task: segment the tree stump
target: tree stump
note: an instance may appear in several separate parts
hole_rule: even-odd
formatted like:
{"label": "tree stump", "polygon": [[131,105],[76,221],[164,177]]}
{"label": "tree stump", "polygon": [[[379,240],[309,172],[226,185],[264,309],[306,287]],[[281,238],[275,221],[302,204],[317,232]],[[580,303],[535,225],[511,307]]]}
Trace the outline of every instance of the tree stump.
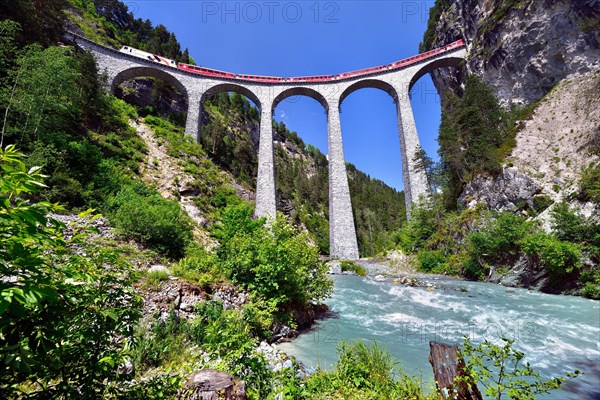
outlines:
{"label": "tree stump", "polygon": [[233,378],[230,374],[210,369],[206,369],[192,374],[185,386],[186,390],[185,395],[181,398],[184,400],[246,400],[245,382]]}
{"label": "tree stump", "polygon": [[450,345],[433,341],[430,341],[430,350],[429,361],[432,365],[436,384],[439,392],[445,399],[460,400],[482,400],[482,396],[475,383],[469,385],[464,382],[454,382],[455,377],[462,376],[467,376],[464,370],[465,364],[464,359],[458,354],[459,348],[457,345]]}

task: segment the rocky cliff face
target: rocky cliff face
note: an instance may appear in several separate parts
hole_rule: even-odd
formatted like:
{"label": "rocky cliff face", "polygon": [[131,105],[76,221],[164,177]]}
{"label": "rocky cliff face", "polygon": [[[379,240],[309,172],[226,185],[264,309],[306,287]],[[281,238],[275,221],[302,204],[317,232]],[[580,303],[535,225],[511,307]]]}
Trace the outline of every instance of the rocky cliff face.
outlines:
{"label": "rocky cliff face", "polygon": [[187,102],[184,96],[166,83],[152,78],[136,78],[122,83],[117,89],[116,96],[131,104],[141,107],[147,107],[156,110],[161,116],[168,117],[170,116],[185,120],[183,117],[187,111]]}
{"label": "rocky cliff face", "polygon": [[[505,104],[518,104],[529,103],[542,97],[555,85],[565,78],[590,72],[600,68],[600,0],[594,0],[460,0],[456,1],[438,0],[439,5],[444,10],[436,24],[433,42],[430,47],[435,47],[463,38],[468,42],[469,54],[466,66],[469,72],[477,74],[494,87],[499,98]],[[460,85],[460,77],[453,71],[441,70],[432,74],[434,83],[441,94],[449,89],[454,90]]]}
{"label": "rocky cliff face", "polygon": [[[461,205],[472,206],[481,201],[492,209],[516,211],[528,208],[540,212],[538,199],[545,199],[546,206],[550,203],[568,199],[572,193],[577,192],[581,170],[590,164],[599,162],[598,147],[600,140],[600,69],[599,71],[564,80],[542,99],[527,120],[521,121],[519,130],[516,135],[516,145],[504,162],[502,172],[495,177],[478,176],[466,185],[459,199]],[[593,206],[584,204],[576,204],[587,216],[591,215]]]}

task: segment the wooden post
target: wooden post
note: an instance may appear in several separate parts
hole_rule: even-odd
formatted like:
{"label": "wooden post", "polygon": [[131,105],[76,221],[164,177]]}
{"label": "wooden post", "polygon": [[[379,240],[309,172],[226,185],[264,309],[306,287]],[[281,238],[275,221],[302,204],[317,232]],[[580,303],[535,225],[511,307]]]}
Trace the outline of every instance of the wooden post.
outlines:
{"label": "wooden post", "polygon": [[464,360],[459,354],[459,347],[456,345],[450,345],[433,341],[430,341],[430,350],[429,361],[432,365],[436,384],[439,392],[445,399],[460,400],[482,400],[482,396],[475,383],[469,385],[465,382],[454,382],[455,377],[460,376],[465,376],[464,368],[465,364]]}

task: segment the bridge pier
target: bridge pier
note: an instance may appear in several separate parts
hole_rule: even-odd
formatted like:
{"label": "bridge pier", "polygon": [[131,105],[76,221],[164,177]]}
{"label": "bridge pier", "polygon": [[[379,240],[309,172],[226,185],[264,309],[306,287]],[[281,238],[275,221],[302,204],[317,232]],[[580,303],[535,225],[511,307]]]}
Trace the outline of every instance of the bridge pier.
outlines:
{"label": "bridge pier", "polygon": [[339,104],[337,100],[329,103],[328,118],[328,153],[329,175],[329,197],[330,253],[331,258],[348,259],[358,259],[359,255],[351,202],[343,148],[339,110]]}
{"label": "bridge pier", "polygon": [[189,95],[188,98],[188,108],[187,113],[185,130],[185,134],[191,136],[194,140],[199,141],[201,132],[200,129],[200,123],[202,112],[202,94],[193,94],[188,90]]}
{"label": "bridge pier", "polygon": [[430,190],[426,173],[424,169],[418,165],[419,163],[415,158],[417,151],[421,149],[420,142],[418,137],[408,89],[397,89],[398,94],[397,105],[398,125],[401,148],[403,177],[407,217],[410,218],[410,211],[412,206],[416,203],[427,200],[430,196]]}
{"label": "bridge pier", "polygon": [[263,101],[262,98],[259,106],[261,110],[259,141],[258,166],[255,216],[258,217],[276,218],[276,199],[275,180],[272,125],[272,101]]}

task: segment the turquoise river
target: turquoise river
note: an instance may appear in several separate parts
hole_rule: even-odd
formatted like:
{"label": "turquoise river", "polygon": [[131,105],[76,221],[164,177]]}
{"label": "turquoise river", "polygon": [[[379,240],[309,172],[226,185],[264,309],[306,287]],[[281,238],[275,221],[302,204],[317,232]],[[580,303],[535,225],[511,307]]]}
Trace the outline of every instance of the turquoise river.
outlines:
{"label": "turquoise river", "polygon": [[516,339],[515,347],[526,354],[526,360],[546,378],[579,368],[584,374],[543,399],[600,399],[600,302],[571,296],[550,295],[524,289],[507,288],[499,285],[444,279],[425,278],[437,288],[413,287],[394,284],[391,280],[376,280],[370,277],[363,278],[355,276],[339,275],[333,277],[335,285],[333,297],[326,302],[332,311],[328,317],[317,322],[315,328],[289,343],[282,344],[281,349],[301,361],[310,369],[318,365],[327,369],[337,360],[336,345],[342,340],[350,341],[358,339],[378,341],[398,360],[408,374],[422,378],[425,387],[433,387],[432,369],[428,361],[429,341],[458,342],[466,335],[477,343],[485,339],[500,343],[501,336]]}

